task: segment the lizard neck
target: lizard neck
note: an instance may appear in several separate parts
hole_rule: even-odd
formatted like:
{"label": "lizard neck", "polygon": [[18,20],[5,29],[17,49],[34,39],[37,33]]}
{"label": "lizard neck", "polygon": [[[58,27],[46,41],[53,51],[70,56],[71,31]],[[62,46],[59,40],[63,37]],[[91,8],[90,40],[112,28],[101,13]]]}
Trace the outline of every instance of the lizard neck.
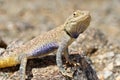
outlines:
{"label": "lizard neck", "polygon": [[76,33],[72,33],[70,34],[65,28],[64,30],[71,38],[75,38],[75,39],[80,35]]}

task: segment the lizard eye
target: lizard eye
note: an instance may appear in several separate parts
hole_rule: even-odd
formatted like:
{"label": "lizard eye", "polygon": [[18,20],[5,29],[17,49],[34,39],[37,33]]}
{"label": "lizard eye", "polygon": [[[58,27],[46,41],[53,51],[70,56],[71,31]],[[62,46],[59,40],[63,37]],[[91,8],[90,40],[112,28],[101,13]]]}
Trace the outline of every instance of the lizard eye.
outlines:
{"label": "lizard eye", "polygon": [[73,15],[73,17],[78,17],[78,13],[76,12],[74,12]]}
{"label": "lizard eye", "polygon": [[76,12],[75,13],[74,11],[73,16],[76,16]]}

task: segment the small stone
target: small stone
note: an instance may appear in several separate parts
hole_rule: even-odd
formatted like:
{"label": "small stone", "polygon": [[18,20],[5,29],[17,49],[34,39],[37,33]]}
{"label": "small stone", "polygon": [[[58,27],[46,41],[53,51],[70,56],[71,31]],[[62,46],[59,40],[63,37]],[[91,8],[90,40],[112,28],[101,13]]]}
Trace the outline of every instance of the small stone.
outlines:
{"label": "small stone", "polygon": [[120,66],[120,58],[116,58],[115,61],[115,66]]}
{"label": "small stone", "polygon": [[120,80],[120,75],[118,76],[117,76],[115,80]]}
{"label": "small stone", "polygon": [[106,55],[107,58],[110,58],[114,57],[115,53],[114,55],[114,52],[110,51],[112,52],[107,52]]}
{"label": "small stone", "polygon": [[97,59],[103,60],[105,56],[104,54],[102,55],[95,56],[97,57]]}
{"label": "small stone", "polygon": [[112,70],[114,66],[112,61],[111,63],[107,65],[104,69],[104,71],[108,71]]}
{"label": "small stone", "polygon": [[4,48],[0,48],[0,55],[6,50]]}
{"label": "small stone", "polygon": [[109,71],[104,71],[104,79],[106,79],[111,76],[113,72]]}
{"label": "small stone", "polygon": [[103,71],[101,71],[97,73],[99,80],[104,80],[104,76],[102,72]]}

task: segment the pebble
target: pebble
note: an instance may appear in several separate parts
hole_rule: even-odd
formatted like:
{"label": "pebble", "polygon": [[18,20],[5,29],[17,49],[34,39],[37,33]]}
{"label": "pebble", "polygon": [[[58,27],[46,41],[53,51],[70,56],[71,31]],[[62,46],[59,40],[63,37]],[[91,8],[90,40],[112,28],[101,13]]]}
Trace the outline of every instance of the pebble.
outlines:
{"label": "pebble", "polygon": [[112,52],[107,52],[105,56],[107,57],[105,58],[110,58],[114,57],[115,53],[114,55],[114,52],[110,51]]}
{"label": "pebble", "polygon": [[4,48],[0,48],[0,55],[6,50]]}
{"label": "pebble", "polygon": [[104,79],[106,79],[112,75],[114,73],[111,71],[104,71]]}
{"label": "pebble", "polygon": [[120,54],[117,54],[119,55],[115,55],[117,56],[115,60],[115,66],[120,66]]}
{"label": "pebble", "polygon": [[98,58],[96,59],[103,60],[105,56],[104,57],[104,53],[103,55],[99,55],[95,56]]}
{"label": "pebble", "polygon": [[117,76],[115,80],[120,80],[120,75],[118,76]]}
{"label": "pebble", "polygon": [[109,71],[113,69],[114,67],[113,62],[111,62],[111,63],[107,65],[104,69],[104,71]]}

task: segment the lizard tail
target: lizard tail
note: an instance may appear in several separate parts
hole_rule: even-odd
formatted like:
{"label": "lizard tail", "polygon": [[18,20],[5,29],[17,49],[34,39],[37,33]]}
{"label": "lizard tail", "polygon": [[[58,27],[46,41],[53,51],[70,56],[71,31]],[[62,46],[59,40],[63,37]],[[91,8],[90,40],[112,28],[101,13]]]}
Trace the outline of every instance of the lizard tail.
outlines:
{"label": "lizard tail", "polygon": [[2,68],[14,66],[18,64],[19,64],[19,63],[15,56],[14,57],[10,56],[8,57],[0,57],[0,68]]}

